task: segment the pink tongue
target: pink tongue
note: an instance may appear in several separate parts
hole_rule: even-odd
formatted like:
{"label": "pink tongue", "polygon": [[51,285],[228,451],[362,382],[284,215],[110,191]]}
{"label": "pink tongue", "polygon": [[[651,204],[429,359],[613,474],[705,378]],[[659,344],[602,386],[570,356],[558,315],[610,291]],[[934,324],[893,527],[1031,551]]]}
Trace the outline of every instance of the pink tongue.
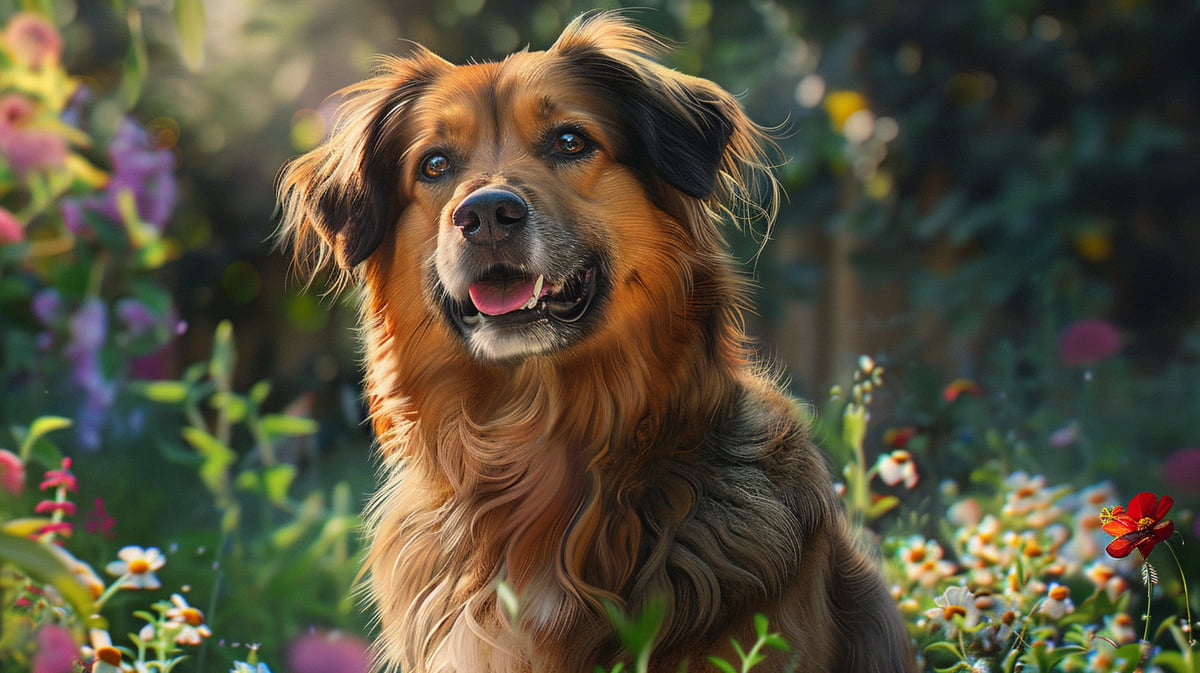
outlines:
{"label": "pink tongue", "polygon": [[509,313],[523,308],[529,301],[532,296],[536,282],[536,278],[482,281],[474,282],[469,288],[470,297],[476,308],[481,312],[488,315],[499,315]]}

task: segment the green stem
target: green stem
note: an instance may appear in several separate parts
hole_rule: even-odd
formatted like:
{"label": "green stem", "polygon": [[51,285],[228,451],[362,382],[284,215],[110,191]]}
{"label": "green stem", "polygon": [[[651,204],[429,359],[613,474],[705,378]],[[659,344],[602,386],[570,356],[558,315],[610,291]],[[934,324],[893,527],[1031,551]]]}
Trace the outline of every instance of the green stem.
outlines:
{"label": "green stem", "polygon": [[1186,577],[1181,562],[1173,548],[1168,542],[1164,541],[1164,544],[1172,555],[1179,571],[1183,590],[1186,616],[1186,633],[1189,647],[1194,647],[1196,642],[1193,631],[1194,627],[1192,615],[1190,607],[1190,599]]}
{"label": "green stem", "polygon": [[108,586],[105,590],[93,603],[93,611],[98,614],[103,606],[121,587],[122,583],[128,580],[132,577],[132,573],[126,573],[116,579],[110,586]]}
{"label": "green stem", "polygon": [[[1149,579],[1152,575],[1144,574],[1147,591],[1147,602],[1146,611],[1143,617],[1145,625],[1142,640],[1143,645],[1148,644],[1149,640],[1152,595],[1154,582]],[[1148,562],[1143,556],[1143,564],[1148,566]]]}

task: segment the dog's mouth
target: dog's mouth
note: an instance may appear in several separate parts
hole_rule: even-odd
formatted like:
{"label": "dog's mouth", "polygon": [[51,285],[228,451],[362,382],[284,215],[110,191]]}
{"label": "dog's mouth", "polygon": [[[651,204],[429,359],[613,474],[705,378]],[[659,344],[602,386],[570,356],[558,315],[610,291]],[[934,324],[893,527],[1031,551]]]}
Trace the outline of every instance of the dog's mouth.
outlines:
{"label": "dog's mouth", "polygon": [[467,300],[451,300],[451,315],[462,328],[475,329],[486,324],[519,325],[545,320],[563,324],[577,323],[591,310],[598,292],[600,273],[596,264],[591,264],[561,279],[552,279],[543,274],[534,275],[508,266],[495,266],[469,285]]}

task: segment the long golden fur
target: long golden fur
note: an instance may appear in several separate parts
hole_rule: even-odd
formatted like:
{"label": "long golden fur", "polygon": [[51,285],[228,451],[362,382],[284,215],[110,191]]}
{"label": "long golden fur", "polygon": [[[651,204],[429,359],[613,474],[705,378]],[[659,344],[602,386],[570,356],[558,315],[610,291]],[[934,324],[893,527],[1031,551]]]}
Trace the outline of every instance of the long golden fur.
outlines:
{"label": "long golden fur", "polygon": [[[746,290],[726,249],[719,222],[746,208],[750,187],[772,184],[760,157],[765,138],[730,95],[710,82],[668,70],[652,60],[662,44],[618,15],[594,12],[574,21],[548,51],[516,53],[500,62],[455,66],[424,50],[384,61],[378,76],[346,89],[334,128],[323,144],[287,165],[281,177],[282,231],[302,260],[317,266],[334,263],[360,288],[369,409],[386,467],[368,516],[370,592],[380,620],[380,661],[409,673],[584,673],[622,656],[603,608],[608,601],[635,613],[657,598],[666,604],[651,671],[712,670],[706,655],[731,657],[730,638],[752,642],[753,615],[763,613],[792,646],[791,654],[775,653],[756,671],[898,672],[911,667],[904,629],[872,563],[853,543],[821,455],[810,442],[798,406],[751,360],[739,319]],[[518,613],[509,615],[496,593],[502,581],[519,597]]]}

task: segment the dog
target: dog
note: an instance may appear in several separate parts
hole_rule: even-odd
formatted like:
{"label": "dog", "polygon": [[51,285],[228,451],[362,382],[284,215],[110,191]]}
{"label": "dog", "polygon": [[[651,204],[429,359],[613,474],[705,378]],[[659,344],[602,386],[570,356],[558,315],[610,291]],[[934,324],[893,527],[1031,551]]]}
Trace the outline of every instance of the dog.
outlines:
{"label": "dog", "polygon": [[822,455],[810,440],[803,411],[748,347],[741,319],[749,290],[728,252],[721,229],[775,193],[764,151],[770,140],[731,95],[710,81],[678,73],[659,64],[664,42],[618,14],[595,11],[573,21],[547,51],[522,51],[500,61],[455,66],[420,46],[404,57],[385,57],[376,76],[340,91],[341,104],[324,143],[286,164],[279,179],[280,231],[300,262],[358,286],[365,357],[365,399],[383,461],[381,485],[368,509],[367,594],[377,609],[379,665],[412,673],[583,673],[626,657],[606,610],[637,614],[655,605],[662,613],[648,671],[715,671],[710,655],[736,661],[731,640],[750,646],[759,614],[791,647],[771,654],[755,671],[894,672],[910,670],[913,661],[902,622],[869,554],[860,550],[842,512]]}

